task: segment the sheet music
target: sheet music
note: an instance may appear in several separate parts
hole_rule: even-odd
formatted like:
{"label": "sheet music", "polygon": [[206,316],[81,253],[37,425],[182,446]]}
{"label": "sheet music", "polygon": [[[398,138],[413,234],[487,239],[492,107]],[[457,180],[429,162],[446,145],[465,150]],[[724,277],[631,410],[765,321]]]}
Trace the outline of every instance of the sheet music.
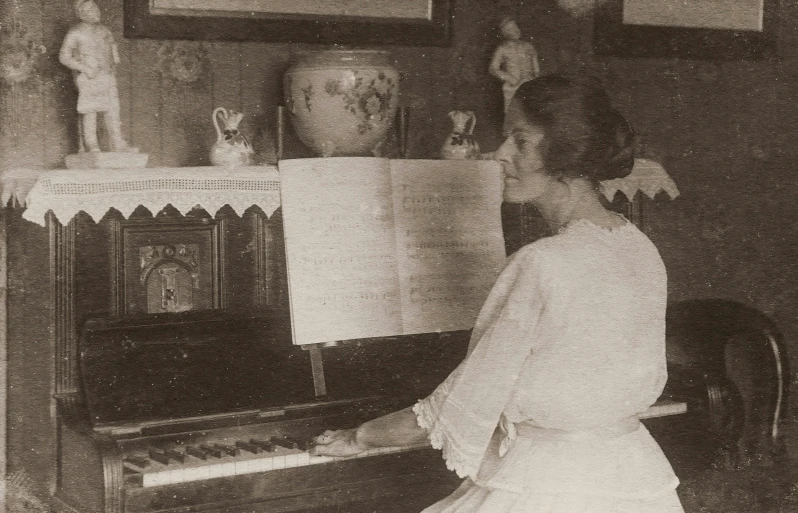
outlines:
{"label": "sheet music", "polygon": [[409,160],[393,160],[360,157],[288,160],[280,162],[281,190],[294,343],[302,344],[472,328],[480,307],[505,261],[500,212],[501,200],[501,172],[496,162]]}
{"label": "sheet music", "polygon": [[294,342],[298,344],[316,343],[360,338],[396,335],[402,332],[401,308],[396,260],[393,212],[391,205],[391,182],[387,158],[341,158],[285,160],[280,163],[281,191]]}
{"label": "sheet music", "polygon": [[405,334],[470,329],[495,280],[505,263],[505,252],[500,212],[502,197],[501,172],[499,164],[493,161],[395,160],[392,164],[393,199],[397,241],[397,256]]}

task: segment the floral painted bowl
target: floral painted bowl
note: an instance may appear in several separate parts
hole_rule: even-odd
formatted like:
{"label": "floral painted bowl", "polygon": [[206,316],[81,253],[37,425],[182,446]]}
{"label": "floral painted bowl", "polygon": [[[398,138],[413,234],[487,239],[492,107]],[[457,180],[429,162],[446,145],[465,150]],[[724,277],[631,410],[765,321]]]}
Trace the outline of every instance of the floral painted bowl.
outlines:
{"label": "floral painted bowl", "polygon": [[284,75],[284,91],[286,107],[295,130],[301,141],[321,157],[378,155],[380,147],[393,123],[398,103],[399,73],[390,65],[387,52],[370,50],[327,50],[299,54],[297,59]]}

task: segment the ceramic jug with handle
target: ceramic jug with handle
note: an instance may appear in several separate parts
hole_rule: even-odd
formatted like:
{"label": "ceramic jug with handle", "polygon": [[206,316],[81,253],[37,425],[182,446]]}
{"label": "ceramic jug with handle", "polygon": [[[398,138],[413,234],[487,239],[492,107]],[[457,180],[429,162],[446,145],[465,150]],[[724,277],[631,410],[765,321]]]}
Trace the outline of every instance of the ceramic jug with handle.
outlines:
{"label": "ceramic jug with handle", "polygon": [[473,111],[456,111],[450,111],[449,116],[453,123],[453,129],[442,146],[441,151],[441,158],[446,159],[475,160],[479,159],[480,153],[479,146],[473,134],[474,127],[476,122],[476,117]]}
{"label": "ceramic jug with handle", "polygon": [[[217,139],[210,152],[210,159],[212,164],[218,166],[243,166],[252,164],[254,154],[254,150],[246,138],[237,128],[244,115],[233,110],[228,110],[222,107],[217,107],[212,114],[212,119],[217,135]],[[218,120],[221,120],[221,127]]]}

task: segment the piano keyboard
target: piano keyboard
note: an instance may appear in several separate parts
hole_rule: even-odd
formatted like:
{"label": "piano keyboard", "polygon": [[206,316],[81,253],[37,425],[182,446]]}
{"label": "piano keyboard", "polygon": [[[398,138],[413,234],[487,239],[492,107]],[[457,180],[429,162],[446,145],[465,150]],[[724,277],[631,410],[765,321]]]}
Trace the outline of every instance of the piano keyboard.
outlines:
{"label": "piano keyboard", "polygon": [[429,447],[429,443],[400,447],[389,447],[375,448],[354,456],[338,457],[311,455],[307,448],[299,448],[296,443],[280,445],[280,439],[273,438],[267,442],[259,441],[239,442],[234,446],[190,446],[182,450],[150,450],[149,458],[128,457],[124,461],[124,465],[127,470],[141,476],[141,487],[150,487],[233,476],[286,469],[408,451]]}
{"label": "piano keyboard", "polygon": [[[127,475],[140,476],[142,487],[151,487],[286,469],[416,450],[429,447],[428,442],[411,446],[375,448],[354,456],[344,457],[310,455],[308,443],[288,436],[260,440],[237,441],[232,444],[211,444],[189,445],[172,449],[149,449],[147,457],[129,456],[123,460]],[[659,401],[637,417],[643,419],[687,413],[687,403],[671,401]]]}

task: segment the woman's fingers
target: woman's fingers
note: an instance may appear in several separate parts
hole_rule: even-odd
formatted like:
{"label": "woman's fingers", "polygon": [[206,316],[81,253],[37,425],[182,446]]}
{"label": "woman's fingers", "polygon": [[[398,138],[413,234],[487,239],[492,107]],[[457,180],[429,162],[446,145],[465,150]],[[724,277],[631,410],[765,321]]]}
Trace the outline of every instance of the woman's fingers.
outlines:
{"label": "woman's fingers", "polygon": [[324,433],[316,437],[315,440],[316,444],[321,445],[325,445],[330,443],[336,439],[337,434],[340,431],[326,430]]}
{"label": "woman's fingers", "polygon": [[316,438],[316,445],[310,449],[311,454],[333,456],[351,456],[363,451],[355,442],[355,430],[340,430],[338,431],[327,431]]}
{"label": "woman's fingers", "polygon": [[320,445],[316,446],[311,450],[311,454],[329,456],[336,456],[340,457],[351,456],[358,454],[363,451],[348,440],[339,439],[326,445]]}

